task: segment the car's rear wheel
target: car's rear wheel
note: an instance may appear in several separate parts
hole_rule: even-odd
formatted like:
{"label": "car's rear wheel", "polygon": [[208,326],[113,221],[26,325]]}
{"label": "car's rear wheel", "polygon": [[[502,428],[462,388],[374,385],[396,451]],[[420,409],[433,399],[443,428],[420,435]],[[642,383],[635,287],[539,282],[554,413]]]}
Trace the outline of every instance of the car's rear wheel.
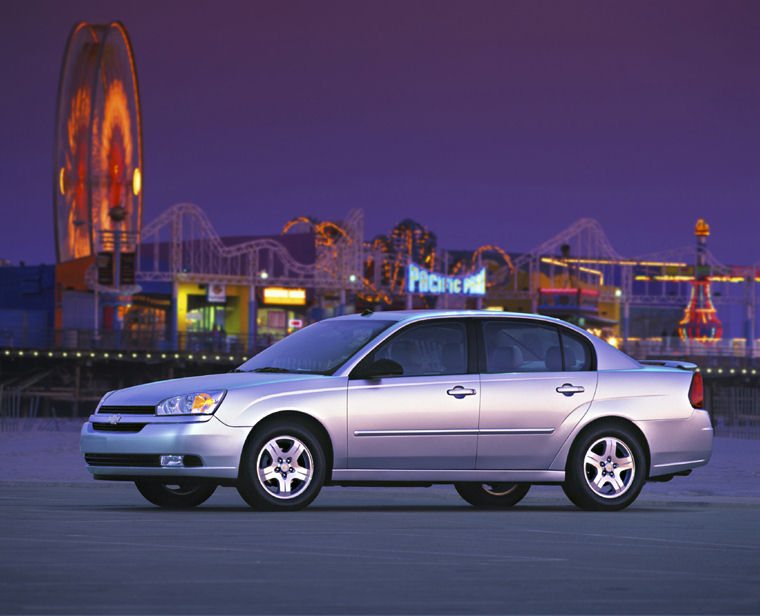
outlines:
{"label": "car's rear wheel", "polygon": [[530,484],[518,483],[455,483],[455,489],[465,501],[478,508],[497,509],[508,508],[514,505],[524,498],[530,488]]}
{"label": "car's rear wheel", "polygon": [[293,421],[282,421],[270,425],[260,430],[249,440],[242,457],[238,483],[238,491],[247,503],[255,509],[292,511],[304,508],[316,498],[326,478],[326,461],[323,449],[318,438],[308,426]]}
{"label": "car's rear wheel", "polygon": [[645,453],[636,435],[627,427],[620,425],[601,425],[584,434],[573,446],[569,455],[566,470],[566,480],[562,487],[570,500],[580,508],[592,510],[620,510],[630,505],[637,497],[645,482],[647,474]]}
{"label": "car's rear wheel", "polygon": [[158,506],[168,508],[189,508],[199,505],[207,500],[214,492],[217,486],[211,483],[200,480],[179,478],[175,480],[155,479],[140,479],[135,481],[136,486],[140,493],[150,502]]}

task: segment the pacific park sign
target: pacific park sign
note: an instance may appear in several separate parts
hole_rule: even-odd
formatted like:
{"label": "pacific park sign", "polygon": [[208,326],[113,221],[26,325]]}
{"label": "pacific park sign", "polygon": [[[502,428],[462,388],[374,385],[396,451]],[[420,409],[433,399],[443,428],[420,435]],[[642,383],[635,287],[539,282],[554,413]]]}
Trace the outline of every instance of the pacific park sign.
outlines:
{"label": "pacific park sign", "polygon": [[473,274],[466,276],[451,276],[427,270],[414,263],[409,263],[407,271],[407,292],[414,294],[441,295],[486,295],[486,272],[484,268]]}

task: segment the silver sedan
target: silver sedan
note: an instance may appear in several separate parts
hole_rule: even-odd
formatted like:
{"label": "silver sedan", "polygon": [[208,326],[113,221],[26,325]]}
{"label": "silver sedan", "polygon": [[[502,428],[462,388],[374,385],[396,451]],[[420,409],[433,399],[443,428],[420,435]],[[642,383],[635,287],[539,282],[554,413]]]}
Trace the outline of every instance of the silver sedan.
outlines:
{"label": "silver sedan", "polygon": [[161,381],[107,393],[81,430],[81,447],[89,470],[97,479],[134,481],[145,498],[163,507],[190,507],[204,502],[219,485],[234,485],[251,508],[269,510],[295,510],[307,506],[325,485],[426,485],[451,483],[466,501],[479,508],[511,507],[523,498],[532,484],[559,484],[574,504],[586,509],[617,510],[632,504],[647,480],[665,481],[708,462],[712,448],[712,422],[703,407],[702,378],[695,365],[682,362],[640,363],[587,332],[560,320],[534,315],[472,311],[411,311],[367,313],[324,320],[304,328],[251,358],[232,373]]}

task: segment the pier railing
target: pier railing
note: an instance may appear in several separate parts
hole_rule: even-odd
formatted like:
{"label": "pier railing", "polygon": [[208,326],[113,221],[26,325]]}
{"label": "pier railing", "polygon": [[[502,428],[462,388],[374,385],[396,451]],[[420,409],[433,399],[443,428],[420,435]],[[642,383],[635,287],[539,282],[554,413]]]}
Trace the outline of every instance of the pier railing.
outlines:
{"label": "pier railing", "polygon": [[249,355],[276,342],[283,336],[264,334],[258,335],[254,344],[253,336],[236,332],[178,332],[173,335],[165,331],[151,330],[127,330],[117,331],[106,329],[97,330],[87,329],[39,329],[17,328],[15,329],[0,329],[0,349],[23,349],[89,351],[149,351],[164,352],[183,351],[231,354],[236,356],[245,354]]}
{"label": "pier railing", "polygon": [[621,350],[638,359],[645,359],[655,357],[664,357],[681,358],[688,357],[760,359],[760,341],[756,340],[754,344],[748,345],[744,339],[737,339],[721,340],[708,344],[692,341],[686,341],[675,336],[644,339],[631,339],[620,345]]}

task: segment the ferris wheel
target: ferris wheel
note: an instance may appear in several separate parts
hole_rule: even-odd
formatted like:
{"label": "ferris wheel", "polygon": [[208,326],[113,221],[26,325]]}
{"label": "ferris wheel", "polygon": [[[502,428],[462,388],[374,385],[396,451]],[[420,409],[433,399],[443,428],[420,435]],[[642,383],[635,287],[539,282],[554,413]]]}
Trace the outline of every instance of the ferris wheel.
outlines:
{"label": "ferris wheel", "polygon": [[125,27],[119,22],[98,25],[81,22],[73,27],[67,43],[60,75],[58,92],[53,173],[54,214],[57,261],[62,262],[92,255],[103,248],[98,244],[117,234],[136,238],[140,228],[142,215],[142,139],[139,95],[135,63],[131,45]]}

